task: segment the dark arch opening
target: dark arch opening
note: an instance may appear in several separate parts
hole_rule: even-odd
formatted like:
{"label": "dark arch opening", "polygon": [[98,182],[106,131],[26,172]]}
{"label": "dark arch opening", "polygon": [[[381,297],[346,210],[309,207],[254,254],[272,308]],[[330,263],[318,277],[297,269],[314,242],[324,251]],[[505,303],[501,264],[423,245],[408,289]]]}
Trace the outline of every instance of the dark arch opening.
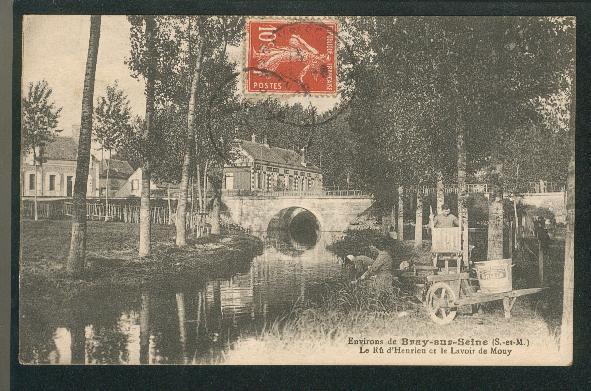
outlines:
{"label": "dark arch opening", "polygon": [[317,243],[319,236],[319,226],[317,218],[309,210],[304,210],[294,215],[288,226],[288,230],[291,238],[299,244],[312,246]]}
{"label": "dark arch opening", "polygon": [[278,249],[283,250],[300,252],[315,246],[319,239],[320,235],[320,223],[314,214],[308,210],[300,207],[291,207],[282,210],[273,217],[268,225],[267,232],[269,238],[274,239],[277,244]]}

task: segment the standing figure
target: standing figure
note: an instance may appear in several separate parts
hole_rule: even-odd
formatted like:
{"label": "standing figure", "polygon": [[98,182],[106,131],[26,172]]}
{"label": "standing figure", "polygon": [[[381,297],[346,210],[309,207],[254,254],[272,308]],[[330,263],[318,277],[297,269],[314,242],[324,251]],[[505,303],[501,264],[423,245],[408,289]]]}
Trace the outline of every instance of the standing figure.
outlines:
{"label": "standing figure", "polygon": [[451,214],[449,205],[444,203],[442,206],[442,213],[438,214],[434,219],[434,228],[444,228],[459,227],[459,220],[455,215]]}

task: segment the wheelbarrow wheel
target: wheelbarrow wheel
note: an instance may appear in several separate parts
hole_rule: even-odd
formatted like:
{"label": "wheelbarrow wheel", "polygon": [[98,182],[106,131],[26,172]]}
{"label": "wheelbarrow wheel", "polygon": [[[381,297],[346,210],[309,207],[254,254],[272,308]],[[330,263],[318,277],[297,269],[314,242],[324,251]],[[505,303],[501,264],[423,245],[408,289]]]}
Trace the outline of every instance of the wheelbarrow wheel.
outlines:
{"label": "wheelbarrow wheel", "polygon": [[426,300],[426,308],[431,319],[438,324],[448,324],[455,318],[457,311],[455,304],[456,299],[455,294],[450,286],[443,282],[436,282],[428,289]]}

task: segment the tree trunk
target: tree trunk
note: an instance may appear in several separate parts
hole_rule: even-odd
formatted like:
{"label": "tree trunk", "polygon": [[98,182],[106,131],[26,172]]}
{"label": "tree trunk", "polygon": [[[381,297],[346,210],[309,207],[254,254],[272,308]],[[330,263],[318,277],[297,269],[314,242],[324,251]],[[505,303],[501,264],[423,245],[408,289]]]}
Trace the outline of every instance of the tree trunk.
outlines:
{"label": "tree trunk", "polygon": [[148,64],[146,78],[146,99],[145,126],[142,140],[147,151],[142,158],[142,182],[140,206],[140,213],[139,256],[144,257],[149,256],[151,252],[151,230],[150,207],[150,185],[151,179],[150,148],[153,123],[154,107],[155,61],[155,34],[156,24],[154,16],[145,16],[146,31],[145,29],[148,57]]}
{"label": "tree trunk", "polygon": [[415,246],[420,247],[422,246],[422,240],[423,234],[422,236],[423,222],[423,189],[419,186],[417,191],[416,198],[415,235]]}
{"label": "tree trunk", "polygon": [[520,220],[517,209],[518,200],[516,195],[513,195],[513,199],[512,204],[513,202],[514,222],[514,229],[513,246],[516,250],[520,249],[521,245],[520,241],[521,235],[521,227]]}
{"label": "tree trunk", "polygon": [[220,220],[220,195],[215,195],[212,204],[212,209],[210,213],[211,218],[210,219],[211,229],[211,233],[215,235],[220,235],[221,231]]}
{"label": "tree trunk", "polygon": [[503,246],[503,224],[504,220],[503,205],[502,189],[500,185],[500,173],[502,169],[500,163],[494,167],[494,170],[491,176],[491,188],[488,217],[488,234],[487,259],[489,260],[504,259]]}
{"label": "tree trunk", "polygon": [[207,204],[208,181],[208,178],[207,180],[209,162],[210,161],[206,160],[204,169],[203,178],[203,190],[204,188],[203,195],[203,201],[202,208],[203,212],[205,212]]}
{"label": "tree trunk", "polygon": [[[105,209],[105,221],[108,221],[108,212],[109,200],[108,196],[109,192],[109,174],[110,164],[111,154],[111,150],[109,150],[109,159],[107,162],[106,184]],[[99,180],[100,178],[100,172],[99,174]]]}
{"label": "tree trunk", "polygon": [[444,188],[443,175],[441,171],[437,171],[436,202],[436,208],[435,215],[441,213],[444,202]]}
{"label": "tree trunk", "polygon": [[574,290],[574,237],[576,212],[575,199],[575,117],[576,91],[573,87],[570,105],[570,118],[569,122],[570,132],[570,149],[571,155],[569,163],[567,180],[566,195],[566,207],[567,219],[565,243],[564,275],[563,280],[563,309],[560,340],[560,351],[562,356],[567,358],[572,364],[573,346],[573,312]]}
{"label": "tree trunk", "polygon": [[189,226],[190,228],[195,229],[194,222],[193,224],[194,218],[194,206],[195,208],[194,201],[194,189],[193,178],[190,178],[190,180],[189,184],[191,192],[190,193],[190,207],[189,222],[190,220]]}
{"label": "tree trunk", "polygon": [[168,213],[168,223],[169,225],[172,224],[172,212],[171,201],[170,182],[167,186],[167,195]]}
{"label": "tree trunk", "polygon": [[404,190],[402,186],[398,186],[398,217],[397,221],[398,229],[398,237],[400,241],[404,241]]}
{"label": "tree trunk", "polygon": [[150,204],[150,188],[151,176],[149,164],[143,164],[142,171],[140,204],[139,225],[139,257],[146,257],[150,255],[151,251],[151,227]]}
{"label": "tree trunk", "polygon": [[92,129],[93,99],[96,67],[100,36],[101,15],[91,15],[90,20],[90,33],[82,101],[82,109],[76,168],[76,180],[74,185],[73,202],[73,211],[70,248],[66,268],[69,275],[74,276],[80,275],[85,270],[86,231],[87,227],[86,214],[86,201],[87,183],[89,171]]}
{"label": "tree trunk", "polygon": [[564,286],[563,297],[563,309],[561,329],[560,347],[560,351],[572,359],[572,353],[573,314],[574,288],[574,236],[576,211],[575,206],[575,167],[574,148],[573,148],[568,171],[566,198],[567,220],[565,243],[564,276],[563,282]]}
{"label": "tree trunk", "polygon": [[[179,199],[177,207],[176,222],[176,246],[186,246],[186,223],[187,213],[186,209],[188,194],[188,186],[194,142],[195,131],[194,126],[196,115],[195,111],[196,107],[197,93],[201,70],[202,42],[199,38],[197,45],[195,66],[191,83],[190,97],[188,109],[187,124],[187,141],[186,141],[180,182],[179,187]],[[199,37],[200,33],[200,27],[197,23],[197,36]],[[189,16],[189,31],[191,31],[191,22]],[[191,51],[191,42],[189,37],[189,48]]]}
{"label": "tree trunk", "polygon": [[34,220],[37,221],[38,219],[38,198],[37,200],[38,194],[38,167],[35,155],[34,157],[35,172],[34,185],[35,190],[34,197]]}
{"label": "tree trunk", "polygon": [[203,199],[201,183],[201,173],[200,164],[197,169],[197,183],[198,203],[198,207],[199,213],[203,212],[203,204],[204,206]]}
{"label": "tree trunk", "polygon": [[464,126],[461,108],[458,110],[457,121],[457,138],[456,140],[458,156],[457,166],[458,196],[458,214],[459,224],[461,232],[463,257],[464,264],[468,265],[469,249],[469,241],[467,201],[466,170],[466,153],[464,135]]}
{"label": "tree trunk", "polygon": [[396,223],[396,204],[397,203],[393,202],[390,209],[390,214],[388,230],[388,235],[391,239],[395,234],[397,239],[397,234],[395,233]]}

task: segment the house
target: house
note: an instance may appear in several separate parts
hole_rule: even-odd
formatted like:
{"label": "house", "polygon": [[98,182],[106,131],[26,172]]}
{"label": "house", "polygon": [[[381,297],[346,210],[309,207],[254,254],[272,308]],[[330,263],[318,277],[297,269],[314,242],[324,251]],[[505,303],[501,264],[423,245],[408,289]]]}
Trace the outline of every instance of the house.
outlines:
{"label": "house", "polygon": [[[75,138],[65,137],[56,137],[52,142],[45,146],[41,153],[43,163],[35,167],[32,150],[21,158],[21,194],[23,198],[28,199],[32,198],[36,195],[46,199],[72,197],[76,175],[77,153],[78,143]],[[95,157],[91,155],[87,187],[87,197],[98,196],[98,192],[99,162]]]}
{"label": "house", "polygon": [[[140,197],[142,189],[142,168],[140,167],[133,172],[121,185],[119,189],[114,193],[114,198]],[[159,189],[155,182],[152,179],[150,182],[150,188],[151,192]]]}
{"label": "house", "polygon": [[115,197],[118,191],[123,187],[124,187],[130,177],[134,172],[134,171],[130,164],[126,161],[114,159],[105,159],[100,162],[99,193],[101,197],[105,197],[108,189],[108,197],[111,198]]}
{"label": "house", "polygon": [[262,143],[258,143],[253,135],[251,141],[234,139],[233,153],[236,157],[232,164],[225,164],[223,171],[224,180],[222,185],[224,190],[273,191],[313,191],[322,189],[323,181],[321,170],[305,160],[305,150],[301,149],[301,154],[291,150],[270,146],[265,138]]}

